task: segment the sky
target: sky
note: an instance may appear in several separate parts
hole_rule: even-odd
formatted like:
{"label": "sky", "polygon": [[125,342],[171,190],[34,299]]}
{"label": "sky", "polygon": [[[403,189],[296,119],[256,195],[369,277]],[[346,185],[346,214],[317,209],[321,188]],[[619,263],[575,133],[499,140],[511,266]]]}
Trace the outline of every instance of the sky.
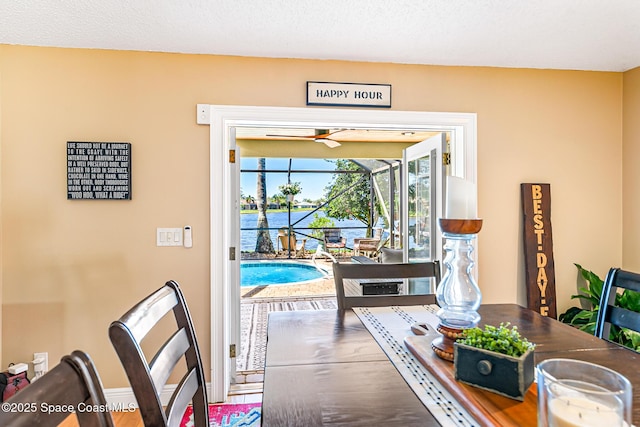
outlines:
{"label": "sky", "polygon": [[[328,185],[331,180],[332,174],[314,173],[291,173],[291,182],[300,182],[302,191],[299,195],[296,196],[296,200],[301,201],[305,199],[309,199],[314,201],[324,196],[324,188]],[[280,193],[279,186],[287,183],[287,172],[289,164],[289,159],[277,158],[266,158],[266,169],[273,170],[281,170],[285,172],[281,173],[271,173],[267,174],[267,196],[270,197],[276,194]],[[305,170],[325,170],[330,171],[334,170],[334,164],[324,159],[292,159],[292,169]],[[246,196],[256,196],[257,173],[241,173],[241,186],[242,194]],[[253,170],[257,169],[257,158],[247,158],[243,157],[240,162],[241,170]]]}

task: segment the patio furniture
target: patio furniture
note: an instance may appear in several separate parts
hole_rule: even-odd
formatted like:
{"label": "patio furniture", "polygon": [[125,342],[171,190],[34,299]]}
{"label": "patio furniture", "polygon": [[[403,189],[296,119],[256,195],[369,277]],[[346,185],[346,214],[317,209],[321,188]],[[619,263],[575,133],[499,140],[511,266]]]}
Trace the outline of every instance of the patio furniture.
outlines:
{"label": "patio furniture", "polygon": [[298,241],[295,232],[289,235],[288,230],[286,229],[279,229],[278,234],[278,241],[280,246],[282,247],[281,254],[289,255],[291,251],[294,255],[294,257],[304,257],[305,253],[306,238],[301,239],[299,243]]}
{"label": "patio furniture", "polygon": [[339,253],[346,248],[346,238],[341,236],[341,230],[338,228],[327,228],[323,230],[324,240],[324,244],[325,250],[329,252],[332,249],[337,249]]}
{"label": "patio furniture", "polygon": [[391,295],[383,293],[376,295],[364,295],[363,290],[351,291],[355,286],[349,286],[350,291],[346,292],[347,286],[357,282],[361,289],[364,284],[371,285],[379,285],[386,288],[390,285],[396,285],[403,282],[403,279],[420,278],[434,278],[435,282],[434,291],[440,280],[440,265],[438,261],[421,263],[395,264],[367,263],[363,264],[353,263],[333,263],[333,270],[338,306],[341,311],[354,307],[374,307],[398,305],[417,305],[432,304],[436,302],[435,293],[425,294],[412,294],[407,290],[399,295]]}
{"label": "patio furniture", "polygon": [[[193,406],[193,422],[195,427],[209,426],[208,400],[202,362],[190,314],[180,287],[175,281],[169,281],[162,287],[138,303],[118,320],[111,323],[109,330],[109,336],[128,378],[138,404],[144,425],[148,427],[178,427],[189,404]],[[152,336],[158,339],[157,324],[163,325],[163,333],[168,325],[168,319],[173,327],[173,333],[161,336],[167,341],[157,343],[158,347],[145,346],[145,353],[142,349],[141,343],[148,333],[153,331]],[[166,409],[160,397],[172,373],[181,375],[177,382],[178,388],[166,390],[170,395]]]}
{"label": "patio furniture", "polygon": [[371,257],[378,252],[378,247],[380,243],[380,238],[354,238],[354,255],[356,256],[363,255]]}

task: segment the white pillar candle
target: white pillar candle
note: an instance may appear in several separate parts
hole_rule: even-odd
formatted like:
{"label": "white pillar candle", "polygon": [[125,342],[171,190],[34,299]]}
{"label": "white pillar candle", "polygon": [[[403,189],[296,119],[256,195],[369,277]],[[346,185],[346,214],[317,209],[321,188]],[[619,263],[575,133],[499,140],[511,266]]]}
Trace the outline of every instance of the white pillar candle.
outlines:
{"label": "white pillar candle", "polygon": [[476,202],[476,185],[472,182],[458,177],[450,176],[446,176],[446,195],[445,218],[452,219],[477,219]]}
{"label": "white pillar candle", "polygon": [[622,412],[622,408],[613,408],[594,401],[585,397],[571,396],[573,397],[552,398],[548,404],[548,423],[549,427],[606,427],[623,426]]}

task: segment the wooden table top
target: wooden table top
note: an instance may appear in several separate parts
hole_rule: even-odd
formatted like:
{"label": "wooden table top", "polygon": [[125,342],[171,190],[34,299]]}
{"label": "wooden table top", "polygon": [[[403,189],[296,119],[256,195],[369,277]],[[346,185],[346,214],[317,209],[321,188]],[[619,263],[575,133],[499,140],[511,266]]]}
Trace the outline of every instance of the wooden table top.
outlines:
{"label": "wooden table top", "polygon": [[[543,317],[534,312],[515,305],[494,305],[480,308],[480,313],[482,317],[481,324],[497,325],[507,317],[512,325],[517,325],[520,333],[532,342],[537,343],[534,355],[535,364],[550,358],[566,358],[583,360],[610,367],[626,376],[635,386],[636,391],[640,385],[640,376],[637,370],[639,355],[632,351],[597,338],[547,317]],[[437,357],[431,349],[431,342],[436,335],[425,336],[412,336],[405,339],[406,345],[429,371],[438,379],[478,422],[479,426],[522,427],[537,427],[537,396],[536,383],[532,384],[525,396],[524,401],[520,402],[456,381],[452,364]],[[640,407],[640,392],[635,395],[635,408]],[[638,418],[638,413],[634,413],[634,418]]]}
{"label": "wooden table top", "polygon": [[[349,310],[342,315],[333,310],[270,313],[269,320],[263,399],[263,426],[383,425],[388,426],[404,426],[408,425],[437,426],[437,422],[416,396],[354,313]],[[634,387],[633,423],[640,426],[640,355],[514,304],[483,305],[479,311],[482,317],[481,324],[499,324],[506,321],[518,327],[520,333],[536,345],[535,356],[536,363],[549,358],[569,358],[583,360],[609,367],[626,376]]]}
{"label": "wooden table top", "polygon": [[332,426],[337,425],[362,426],[436,426],[440,425],[413,392],[353,311],[349,310],[340,315],[337,309],[299,312],[273,312],[269,316],[262,409],[262,427]]}

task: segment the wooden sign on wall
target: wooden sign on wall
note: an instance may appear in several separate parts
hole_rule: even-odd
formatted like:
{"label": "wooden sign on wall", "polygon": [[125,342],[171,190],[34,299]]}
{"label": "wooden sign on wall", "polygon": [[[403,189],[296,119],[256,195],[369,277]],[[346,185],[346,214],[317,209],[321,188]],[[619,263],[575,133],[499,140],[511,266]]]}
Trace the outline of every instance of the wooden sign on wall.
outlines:
{"label": "wooden sign on wall", "polygon": [[67,199],[80,200],[131,200],[131,143],[101,142],[67,142]]}
{"label": "wooden sign on wall", "polygon": [[551,213],[550,184],[540,184],[522,183],[521,191],[523,218],[525,267],[526,273],[527,303],[529,309],[536,311],[545,316],[557,318],[556,303],[555,275],[553,253],[553,245],[551,223]]}

